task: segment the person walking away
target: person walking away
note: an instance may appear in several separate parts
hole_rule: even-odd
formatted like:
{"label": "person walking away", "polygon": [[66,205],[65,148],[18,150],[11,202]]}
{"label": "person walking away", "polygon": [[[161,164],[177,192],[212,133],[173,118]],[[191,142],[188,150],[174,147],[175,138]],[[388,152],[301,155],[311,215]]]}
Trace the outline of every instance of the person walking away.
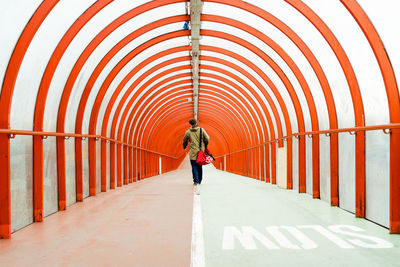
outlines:
{"label": "person walking away", "polygon": [[[201,150],[205,151],[204,150],[208,144],[210,139],[206,131],[198,126],[195,118],[189,120],[189,123],[191,126],[185,133],[183,140],[183,147],[185,150],[189,142],[189,156],[192,169],[194,187],[196,194],[200,195],[200,186],[202,179],[202,165],[199,165],[196,161],[198,152],[200,151],[200,142],[202,137],[203,141],[201,143]],[[200,138],[200,131],[202,136]]]}

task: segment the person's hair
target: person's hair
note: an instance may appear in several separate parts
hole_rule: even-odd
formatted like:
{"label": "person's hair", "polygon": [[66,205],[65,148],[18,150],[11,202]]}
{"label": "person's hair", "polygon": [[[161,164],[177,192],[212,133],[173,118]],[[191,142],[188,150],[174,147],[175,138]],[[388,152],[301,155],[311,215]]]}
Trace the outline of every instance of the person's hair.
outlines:
{"label": "person's hair", "polygon": [[194,126],[194,125],[198,124],[197,123],[196,119],[193,118],[189,120],[190,125]]}

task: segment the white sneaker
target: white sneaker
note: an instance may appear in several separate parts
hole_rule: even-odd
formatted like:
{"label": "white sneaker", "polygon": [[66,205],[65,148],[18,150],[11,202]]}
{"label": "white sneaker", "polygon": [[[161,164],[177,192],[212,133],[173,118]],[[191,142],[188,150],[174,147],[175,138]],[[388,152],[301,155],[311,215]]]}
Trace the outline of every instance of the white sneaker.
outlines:
{"label": "white sneaker", "polygon": [[198,184],[195,189],[195,191],[196,195],[200,195],[200,185]]}

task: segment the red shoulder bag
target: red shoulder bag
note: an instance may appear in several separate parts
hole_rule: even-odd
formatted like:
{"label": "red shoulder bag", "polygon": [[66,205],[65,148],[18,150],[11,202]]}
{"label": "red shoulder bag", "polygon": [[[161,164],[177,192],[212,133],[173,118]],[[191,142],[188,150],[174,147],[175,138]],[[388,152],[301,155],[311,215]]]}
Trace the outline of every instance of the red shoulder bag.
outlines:
{"label": "red shoulder bag", "polygon": [[211,153],[210,152],[206,147],[204,151],[201,150],[201,148],[203,139],[202,132],[202,128],[200,128],[200,142],[199,147],[200,151],[198,152],[196,162],[200,165],[206,165],[210,163],[214,160],[215,160]]}

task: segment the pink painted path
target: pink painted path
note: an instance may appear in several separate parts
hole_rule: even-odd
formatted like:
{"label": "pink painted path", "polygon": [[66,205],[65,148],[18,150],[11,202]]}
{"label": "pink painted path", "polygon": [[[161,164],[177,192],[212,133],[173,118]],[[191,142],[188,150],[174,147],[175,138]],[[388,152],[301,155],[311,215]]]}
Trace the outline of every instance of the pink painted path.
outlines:
{"label": "pink painted path", "polygon": [[85,199],[83,203],[78,203],[71,206],[64,212],[59,212],[48,217],[41,223],[35,223],[13,234],[11,240],[0,240],[0,266],[189,266],[190,262],[193,198],[193,189],[190,170],[181,169],[176,171],[140,181],[96,196]]}

